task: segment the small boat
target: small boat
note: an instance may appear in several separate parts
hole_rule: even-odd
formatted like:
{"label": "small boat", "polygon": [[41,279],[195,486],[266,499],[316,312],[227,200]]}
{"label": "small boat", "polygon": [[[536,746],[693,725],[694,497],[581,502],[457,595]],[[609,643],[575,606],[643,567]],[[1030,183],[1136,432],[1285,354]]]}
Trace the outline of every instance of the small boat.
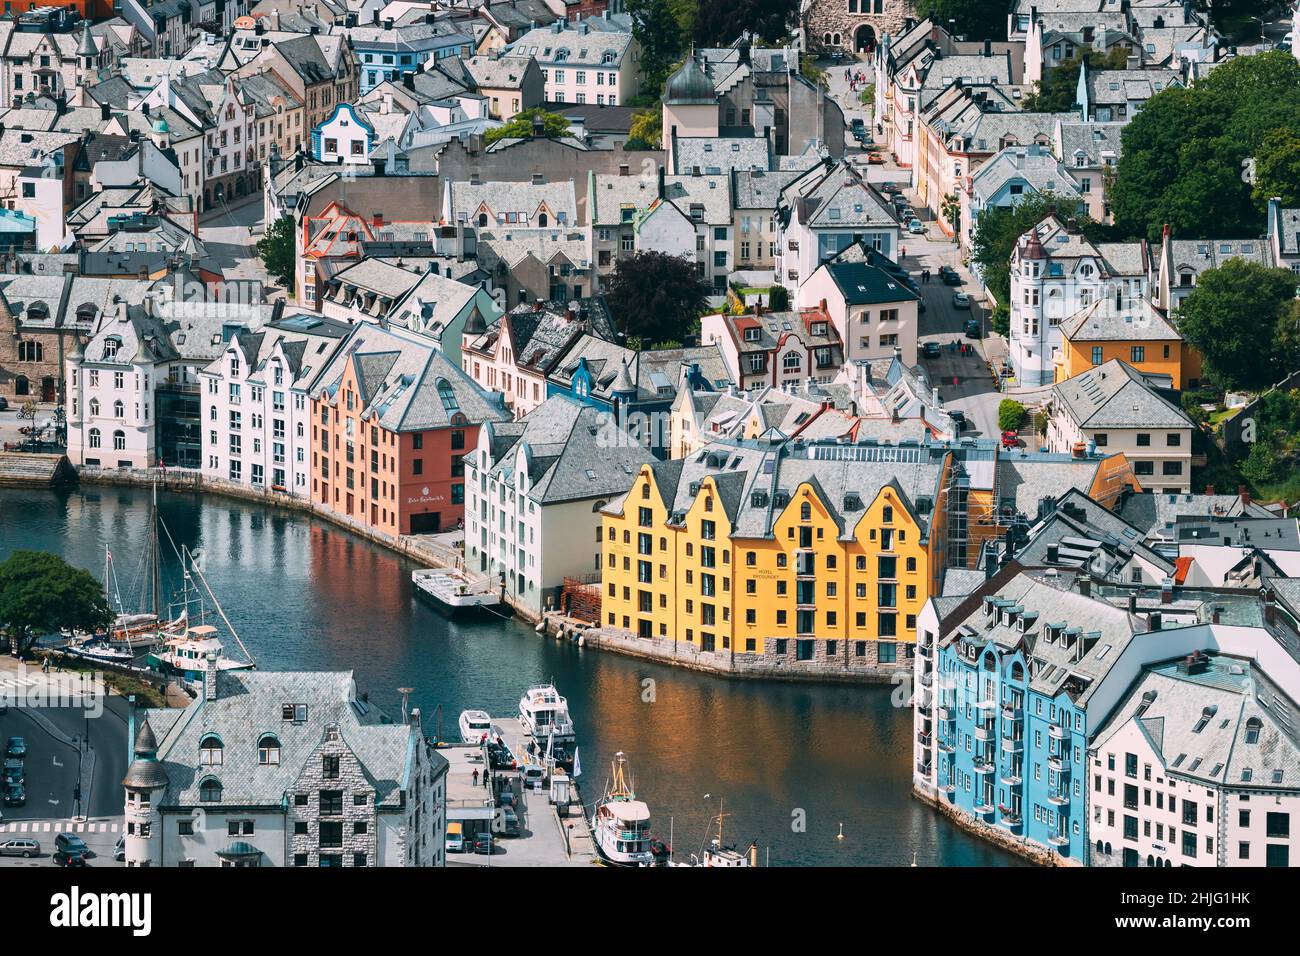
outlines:
{"label": "small boat", "polygon": [[691,853],[689,862],[673,862],[672,865],[678,867],[692,867],[747,868],[756,866],[757,845],[752,842],[744,853],[725,843],[723,833],[723,826],[725,815],[721,798],[719,804],[719,813],[710,819],[710,824],[717,820],[717,832],[700,854]]}
{"label": "small boat", "polygon": [[491,577],[475,578],[458,569],[452,568],[415,569],[412,573],[412,580],[417,593],[432,601],[442,612],[453,615],[492,607],[502,602],[496,579]]}
{"label": "small boat", "polygon": [[210,625],[197,625],[186,629],[180,634],[166,638],[147,658],[148,666],[165,674],[173,674],[190,681],[202,680],[206,670],[208,654],[216,654],[218,670],[240,670],[251,669],[256,665],[251,661],[239,661],[226,656],[224,647],[217,634],[216,628]]}
{"label": "small boat", "polygon": [[134,660],[135,655],[127,651],[112,647],[103,636],[96,635],[79,640],[75,639],[68,644],[64,651],[68,654],[84,658],[108,663],[129,664]]}
{"label": "small boat", "polygon": [[560,695],[552,683],[530,686],[521,698],[519,705],[519,716],[521,727],[536,743],[542,752],[551,754],[558,763],[569,767],[573,758],[576,736],[568,708],[567,699]]}
{"label": "small boat", "polygon": [[473,709],[468,709],[461,712],[459,719],[459,728],[462,742],[470,744],[477,744],[482,742],[488,735],[491,729],[490,717],[486,711]]}
{"label": "small boat", "polygon": [[657,861],[649,835],[650,813],[647,803],[637,799],[626,767],[627,761],[624,752],[617,752],[612,768],[611,782],[604,796],[596,803],[591,822],[594,840],[600,856],[610,864],[620,866],[653,866]]}

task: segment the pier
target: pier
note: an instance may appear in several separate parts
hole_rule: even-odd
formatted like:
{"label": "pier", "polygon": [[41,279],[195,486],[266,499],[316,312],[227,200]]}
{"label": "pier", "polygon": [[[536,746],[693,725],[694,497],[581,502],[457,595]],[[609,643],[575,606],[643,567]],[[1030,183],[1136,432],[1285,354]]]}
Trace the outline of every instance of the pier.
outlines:
{"label": "pier", "polygon": [[[446,860],[448,866],[583,866],[599,862],[576,782],[561,768],[529,785],[519,768],[491,770],[487,744],[439,743],[438,753],[448,760],[447,789],[447,823],[461,823],[466,849],[461,853],[447,853]],[[525,755],[529,739],[517,718],[492,718],[493,733],[512,754]],[[475,839],[481,833],[491,833],[495,839],[492,854],[474,852]],[[517,836],[506,833],[504,806],[511,806],[518,819]]]}

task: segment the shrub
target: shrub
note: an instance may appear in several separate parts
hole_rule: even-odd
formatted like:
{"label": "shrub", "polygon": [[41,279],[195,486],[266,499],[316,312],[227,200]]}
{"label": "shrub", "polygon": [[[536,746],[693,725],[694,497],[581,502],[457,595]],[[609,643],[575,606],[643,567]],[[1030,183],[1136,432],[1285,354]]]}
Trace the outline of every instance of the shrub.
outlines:
{"label": "shrub", "polygon": [[1020,403],[1012,399],[1003,399],[1000,403],[998,409],[998,416],[999,428],[1003,431],[1014,431],[1019,429],[1026,413],[1025,407]]}

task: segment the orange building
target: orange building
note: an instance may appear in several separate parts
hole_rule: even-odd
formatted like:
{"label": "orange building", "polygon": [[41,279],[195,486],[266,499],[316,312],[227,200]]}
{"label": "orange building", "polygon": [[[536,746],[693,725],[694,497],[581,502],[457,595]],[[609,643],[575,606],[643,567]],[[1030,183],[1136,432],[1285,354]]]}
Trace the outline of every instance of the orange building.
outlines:
{"label": "orange building", "polygon": [[483,391],[430,340],[406,330],[361,323],[350,334],[322,374],[312,398],[311,499],[365,528],[393,536],[434,532],[456,526],[463,516],[464,490],[462,455],[477,446],[478,428],[484,421],[507,421],[511,418],[499,395]]}
{"label": "orange building", "polygon": [[1186,343],[1171,322],[1142,297],[1119,309],[1110,298],[1100,299],[1061,322],[1062,345],[1054,358],[1053,379],[1057,384],[1116,358],[1147,374],[1168,377],[1171,388],[1180,389],[1197,384],[1201,373],[1201,359],[1198,353]]}

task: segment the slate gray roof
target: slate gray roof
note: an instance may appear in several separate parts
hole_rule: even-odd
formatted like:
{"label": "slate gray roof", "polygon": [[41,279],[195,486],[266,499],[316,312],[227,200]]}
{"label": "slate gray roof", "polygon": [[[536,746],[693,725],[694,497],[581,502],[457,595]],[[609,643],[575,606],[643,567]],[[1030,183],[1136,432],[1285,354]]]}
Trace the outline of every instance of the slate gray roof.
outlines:
{"label": "slate gray roof", "polygon": [[[505,56],[523,57],[532,56],[542,65],[576,69],[601,66],[606,52],[614,54],[612,62],[603,65],[605,69],[618,69],[624,62],[632,42],[631,33],[597,30],[585,32],[578,26],[562,23],[558,32],[549,26],[527,31],[506,49]],[[567,51],[567,60],[556,59],[561,50]]]}
{"label": "slate gray roof", "polygon": [[[216,700],[197,699],[189,705],[159,741],[158,760],[168,779],[167,789],[157,802],[166,807],[189,807],[199,804],[199,785],[209,777],[220,781],[224,805],[279,807],[304,770],[305,763],[324,739],[326,727],[332,724],[363,765],[378,806],[391,809],[401,805],[401,793],[410,786],[416,747],[424,745],[416,725],[382,723],[383,716],[375,706],[358,699],[352,672],[280,672],[251,670],[218,672]],[[221,766],[199,766],[200,741],[213,734],[223,743]],[[279,765],[260,765],[257,745],[264,734],[273,734],[281,744]],[[306,704],[307,720],[300,722],[283,719],[284,704]]]}
{"label": "slate gray roof", "polygon": [[1182,410],[1154,391],[1140,371],[1118,359],[1114,359],[1090,369],[1054,386],[1052,392],[1079,428],[1129,428],[1144,427],[1180,429],[1193,427],[1193,423]]}
{"label": "slate gray roof", "polygon": [[512,427],[509,435],[492,446],[493,476],[514,486],[516,449],[525,449],[529,461],[530,497],[543,505],[571,501],[608,497],[625,493],[643,465],[656,460],[648,449],[613,423],[605,413],[563,395],[556,395],[549,398]]}
{"label": "slate gray roof", "polygon": [[897,226],[897,218],[890,206],[850,163],[838,162],[819,167],[792,181],[783,191],[780,206],[787,223],[792,210],[797,214],[799,221],[813,228],[850,228],[854,226]]}
{"label": "slate gray roof", "polygon": [[770,169],[772,149],[770,141],[764,137],[675,137],[671,138],[671,147],[674,153],[676,169],[685,173],[697,168],[703,173],[713,174],[735,170],[766,170]]}
{"label": "slate gray roof", "polygon": [[1268,244],[1260,239],[1201,239],[1197,240],[1170,240],[1170,263],[1176,273],[1188,269],[1197,275],[1210,269],[1219,267],[1232,258],[1240,258],[1265,265],[1271,265]]}
{"label": "slate gray roof", "polygon": [[1087,491],[1091,486],[1103,459],[1076,459],[1067,454],[1026,452],[998,455],[995,467],[996,505],[1000,507],[1003,502],[1010,502],[1016,511],[1032,518],[1038,515],[1041,503],[1056,500],[1071,488]]}
{"label": "slate gray roof", "polygon": [[642,212],[658,199],[657,182],[644,176],[597,174],[592,177],[588,195],[588,217],[593,226],[616,226],[622,224],[622,209],[626,206],[637,212]]}
{"label": "slate gray roof", "polygon": [[1066,166],[1049,151],[1032,144],[1028,146],[1011,146],[1000,150],[979,167],[972,177],[972,189],[987,200],[996,195],[1005,184],[1017,180],[1023,181],[1036,193],[1050,192],[1056,196],[1068,199],[1076,199],[1081,195],[1079,187]]}
{"label": "slate gray roof", "polygon": [[487,208],[489,227],[509,228],[516,224],[495,217],[511,213],[527,214],[528,223],[518,223],[519,227],[538,227],[537,214],[544,206],[550,213],[547,228],[555,227],[559,216],[563,213],[565,225],[577,225],[575,186],[572,180],[551,183],[511,182],[486,182],[479,184],[456,182],[450,183],[450,204],[443,216],[449,221],[476,221],[481,206]]}
{"label": "slate gray roof", "polygon": [[1117,513],[1128,522],[1143,531],[1147,538],[1173,536],[1177,519],[1182,515],[1231,517],[1243,515],[1258,517],[1273,517],[1268,510],[1254,503],[1244,503],[1239,494],[1160,494],[1150,492],[1125,496],[1117,506]]}
{"label": "slate gray roof", "polygon": [[[1146,545],[1141,531],[1076,488],[1071,488],[1058,498],[1052,511],[1031,528],[1029,540],[1013,554],[1015,559],[1025,566],[1046,566],[1050,564],[1076,568],[1087,567],[1096,578],[1106,577],[1121,584],[1117,577],[1135,555],[1165,575],[1174,576],[1174,563]],[[1049,557],[1048,545],[1056,545],[1056,561]]]}
{"label": "slate gray roof", "polygon": [[1084,342],[1119,341],[1179,341],[1181,337],[1171,324],[1144,298],[1134,304],[1116,309],[1113,299],[1108,297],[1098,300],[1062,321],[1059,327],[1063,336],[1071,341]]}
{"label": "slate gray roof", "polygon": [[735,209],[775,210],[782,190],[802,172],[797,169],[783,169],[775,171],[735,169],[732,174],[732,204]]}
{"label": "slate gray roof", "polygon": [[1278,230],[1281,254],[1285,256],[1293,256],[1300,255],[1300,208],[1283,208],[1279,210],[1280,221]]}

